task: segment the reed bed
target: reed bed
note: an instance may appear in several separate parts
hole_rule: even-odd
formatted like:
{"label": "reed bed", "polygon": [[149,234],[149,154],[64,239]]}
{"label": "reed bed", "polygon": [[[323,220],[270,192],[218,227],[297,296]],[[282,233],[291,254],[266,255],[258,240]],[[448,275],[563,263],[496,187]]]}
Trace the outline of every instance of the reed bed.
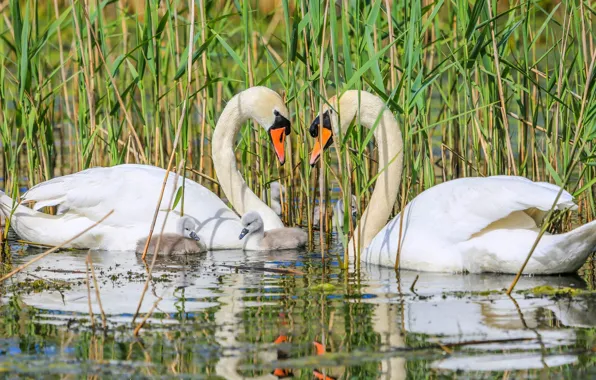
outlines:
{"label": "reed bed", "polygon": [[[279,166],[265,133],[248,122],[237,139],[237,155],[242,173],[257,195],[264,195],[270,182],[278,180],[286,187],[282,209],[286,223],[312,227],[314,205],[342,197],[347,208],[352,193],[358,197],[360,212],[366,204],[378,169],[374,140],[368,130],[355,125],[343,139],[349,142],[312,169],[307,161],[314,142],[307,130],[326,98],[347,89],[364,89],[380,96],[397,117],[405,140],[404,176],[396,213],[414,196],[437,183],[459,177],[507,174],[564,185],[580,203],[579,221],[568,218],[554,228],[562,229],[596,218],[596,54],[595,41],[596,1],[389,1],[340,0],[310,1],[133,1],[11,0],[0,3],[0,126],[2,170],[6,192],[16,197],[19,191],[47,179],[93,167],[137,162],[166,167],[172,154],[175,168],[185,162],[185,175],[220,193],[210,156],[212,131],[225,102],[238,92],[252,85],[269,86],[283,95],[293,116],[285,166]],[[187,69],[189,45],[193,46],[190,74]],[[195,7],[194,30],[191,34],[191,6]],[[349,233],[354,226],[346,222],[343,233]],[[330,232],[329,216],[323,230]]]}

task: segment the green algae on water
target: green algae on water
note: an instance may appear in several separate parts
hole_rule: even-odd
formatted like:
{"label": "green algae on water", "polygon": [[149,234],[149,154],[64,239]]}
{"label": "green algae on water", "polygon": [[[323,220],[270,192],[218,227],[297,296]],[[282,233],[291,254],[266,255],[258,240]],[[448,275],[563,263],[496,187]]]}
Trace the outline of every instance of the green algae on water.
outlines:
{"label": "green algae on water", "polygon": [[568,287],[558,287],[556,288],[549,285],[544,285],[542,286],[537,286],[524,292],[526,293],[530,293],[537,296],[575,296],[587,293],[590,293],[581,289],[572,288]]}

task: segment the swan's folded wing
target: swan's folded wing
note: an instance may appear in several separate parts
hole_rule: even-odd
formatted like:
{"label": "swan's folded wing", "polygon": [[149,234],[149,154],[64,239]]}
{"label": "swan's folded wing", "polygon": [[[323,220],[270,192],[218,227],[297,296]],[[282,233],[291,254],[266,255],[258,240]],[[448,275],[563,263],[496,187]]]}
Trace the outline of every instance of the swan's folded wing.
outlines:
{"label": "swan's folded wing", "polygon": [[[560,188],[550,184],[533,182],[521,177],[501,176],[482,178],[465,178],[446,182],[429,189],[421,194],[413,200],[406,211],[408,222],[416,224],[421,223],[429,227],[434,226],[433,232],[452,242],[464,241],[493,223],[507,217],[517,211],[530,211],[530,216],[537,219],[536,213],[532,214],[532,210],[538,210],[541,216],[545,215],[552,207]],[[556,204],[557,209],[569,209],[574,207],[573,196],[564,190]]]}
{"label": "swan's folded wing", "polygon": [[[111,223],[124,226],[151,221],[159,198],[166,170],[157,167],[141,165],[120,165],[107,168],[92,168],[73,174],[56,178],[42,183],[32,188],[23,195],[23,201],[36,201],[36,209],[46,206],[59,206],[60,210],[83,215],[92,220],[98,220],[112,209],[116,214],[109,218]],[[231,212],[216,195],[204,187],[188,179],[186,183],[185,212],[202,221],[203,217],[221,216]],[[166,210],[172,194],[175,174],[170,172],[168,182],[160,206],[160,210]],[[179,179],[177,188],[181,187],[183,180]],[[182,202],[175,208],[179,210]]]}
{"label": "swan's folded wing", "polygon": [[69,199],[69,196],[79,191],[90,194],[90,197],[97,194],[89,191],[94,180],[96,181],[104,176],[103,168],[93,168],[69,175],[54,178],[50,180],[41,183],[31,188],[21,197],[23,202],[36,202],[32,209],[37,210],[47,206],[60,206],[66,209],[73,204],[72,199]]}

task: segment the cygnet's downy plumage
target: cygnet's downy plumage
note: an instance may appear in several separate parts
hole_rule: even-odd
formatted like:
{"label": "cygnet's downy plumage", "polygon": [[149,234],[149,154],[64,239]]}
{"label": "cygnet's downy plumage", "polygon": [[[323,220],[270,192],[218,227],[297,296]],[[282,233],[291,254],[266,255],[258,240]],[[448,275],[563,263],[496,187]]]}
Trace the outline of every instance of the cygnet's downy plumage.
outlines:
{"label": "cygnet's downy plumage", "polygon": [[[342,229],[344,224],[344,204],[343,199],[339,199],[335,204],[333,208],[333,217],[332,219],[333,227],[337,228]],[[354,226],[356,224],[357,208],[357,199],[355,195],[352,195],[351,210],[351,214]],[[313,227],[319,227],[320,223],[320,206],[318,205],[314,208],[313,223]]]}
{"label": "cygnet's downy plumage", "polygon": [[259,213],[253,211],[245,214],[242,218],[241,222],[244,228],[240,234],[239,239],[246,239],[244,250],[255,250],[264,251],[290,249],[304,247],[308,241],[308,237],[306,232],[298,228],[283,228],[273,229],[265,232],[263,222]]}
{"label": "cygnet's downy plumage", "polygon": [[[161,235],[161,240],[159,246],[159,255],[178,255],[191,254],[205,252],[206,248],[205,244],[201,242],[198,233],[198,224],[192,217],[184,216],[178,222],[178,233],[165,233]],[[152,256],[158,243],[159,238],[159,234],[154,234],[150,241],[147,253]],[[136,253],[140,254],[143,252],[148,237],[140,239],[137,243]]]}

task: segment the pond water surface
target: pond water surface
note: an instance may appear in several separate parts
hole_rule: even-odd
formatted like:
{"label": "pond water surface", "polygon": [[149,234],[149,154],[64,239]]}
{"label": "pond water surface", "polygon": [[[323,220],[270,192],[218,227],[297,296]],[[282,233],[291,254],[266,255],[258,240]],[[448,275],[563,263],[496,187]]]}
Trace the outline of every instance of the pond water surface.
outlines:
{"label": "pond water surface", "polygon": [[[522,277],[512,298],[500,291],[513,281],[510,275],[454,275],[402,271],[398,277],[392,269],[366,266],[359,271],[341,272],[333,256],[337,246],[324,263],[319,253],[300,251],[262,252],[218,251],[190,257],[158,258],[139,317],[132,323],[146,279],[146,264],[132,252],[90,252],[108,329],[103,331],[101,313],[93,282],[87,288],[86,251],[65,251],[49,255],[5,282],[0,317],[0,371],[27,377],[81,377],[91,375],[120,378],[165,377],[248,379],[273,379],[291,377],[306,379],[392,379],[454,377],[461,374],[468,378],[530,378],[545,377],[586,378],[596,376],[596,299],[590,262],[579,276]],[[583,294],[547,296],[527,292],[540,286],[583,289]],[[13,265],[23,264],[43,251],[13,244]],[[132,334],[135,326],[151,308],[153,312],[137,338]]]}

